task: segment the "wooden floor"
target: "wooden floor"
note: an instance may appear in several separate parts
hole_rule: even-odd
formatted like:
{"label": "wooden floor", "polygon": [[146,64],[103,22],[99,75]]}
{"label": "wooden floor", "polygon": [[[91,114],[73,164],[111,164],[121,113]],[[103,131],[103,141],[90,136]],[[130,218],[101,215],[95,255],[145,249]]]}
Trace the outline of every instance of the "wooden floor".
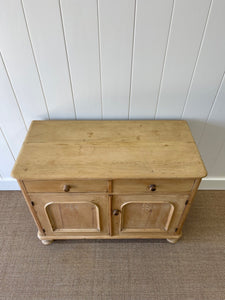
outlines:
{"label": "wooden floor", "polygon": [[183,229],[183,237],[177,244],[173,245],[161,240],[154,241],[150,240],[144,241],[131,240],[117,241],[58,241],[48,246],[44,246],[36,237],[36,229],[20,192],[0,192],[0,299],[32,300],[36,299],[97,300],[107,299],[112,300],[177,300],[225,300],[225,191],[199,191],[197,195]]}

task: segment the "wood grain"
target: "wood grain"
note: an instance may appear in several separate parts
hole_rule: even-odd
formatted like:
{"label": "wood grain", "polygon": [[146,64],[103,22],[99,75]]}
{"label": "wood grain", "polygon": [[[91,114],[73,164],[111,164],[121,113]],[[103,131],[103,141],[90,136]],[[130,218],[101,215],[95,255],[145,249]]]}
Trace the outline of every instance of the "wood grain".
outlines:
{"label": "wood grain", "polygon": [[60,239],[67,240],[73,239],[80,240],[92,240],[98,238],[96,239],[103,240],[108,240],[137,239],[177,239],[181,238],[182,234],[183,233],[178,234],[174,233],[169,233],[151,232],[151,234],[141,233],[132,233],[132,235],[127,235],[124,237],[123,235],[119,236],[102,235],[100,235],[96,237],[96,235],[71,235],[63,233],[58,233],[56,237],[56,235],[40,236],[40,240],[62,240]]}
{"label": "wood grain", "polygon": [[[183,211],[185,207],[185,203],[188,199],[188,195],[119,195],[114,195],[112,202],[112,210],[117,209],[120,211],[119,215],[112,215],[113,235],[118,236],[132,236],[133,234],[134,239],[138,234],[145,235],[151,237],[155,230],[161,233],[161,237],[165,238],[167,233],[171,234],[175,233],[179,223]],[[133,230],[123,230],[123,222],[128,222],[128,224],[132,224],[133,220],[136,222],[136,226],[134,226]],[[129,205],[134,204],[135,208],[128,214],[124,216],[124,208],[129,202]],[[143,217],[146,221],[146,227],[144,226],[143,221]],[[144,216],[146,210],[148,216],[149,214],[149,218]],[[139,227],[138,223],[142,224],[142,228]],[[153,222],[151,219],[152,215],[154,220]],[[141,214],[139,210],[143,211]],[[129,220],[122,220],[126,218]]]}
{"label": "wood grain", "polygon": [[47,215],[50,221],[52,229],[55,232],[99,232],[100,228],[99,211],[98,206],[89,201],[90,202],[78,202],[80,201],[72,202],[71,201],[67,203],[56,202],[48,204],[45,207]]}
{"label": "wood grain", "polygon": [[122,205],[121,216],[120,232],[126,233],[127,232],[163,232],[167,231],[174,211],[174,207],[171,203],[167,202],[163,202],[157,201],[159,202],[149,201],[143,201],[141,202],[127,202]]}
{"label": "wood grain", "polygon": [[[108,195],[97,195],[93,194],[91,195],[75,194],[46,193],[30,193],[29,196],[34,205],[33,207],[42,226],[45,230],[47,236],[53,235],[57,237],[58,236],[68,235],[73,236],[97,236],[109,234],[109,217],[108,212],[109,208]],[[55,207],[50,207],[53,203]],[[74,217],[77,213],[77,218]]]}
{"label": "wood grain", "polygon": [[53,192],[58,193],[65,193],[64,188],[63,190],[64,185],[69,185],[69,189],[68,193],[87,192],[108,192],[108,188],[107,183],[109,183],[105,180],[65,180],[67,181],[57,180],[52,181],[46,180],[41,181],[39,180],[35,180],[31,181],[27,180],[23,182],[25,186],[27,191],[33,193],[49,193]]}
{"label": "wood grain", "polygon": [[44,233],[43,228],[39,218],[37,215],[36,210],[34,208],[33,203],[30,198],[28,194],[22,181],[18,181],[18,183],[20,187],[24,197],[29,210],[33,218],[38,229],[38,230],[42,236],[45,236],[45,231]]}
{"label": "wood grain", "polygon": [[116,237],[142,238],[165,238],[172,242],[181,237],[182,226],[202,176],[206,174],[205,168],[186,122],[181,121],[43,121],[37,121],[32,123],[14,168],[13,175],[18,174],[17,178],[22,186],[27,203],[39,229],[38,237],[46,244],[55,238],[99,238]]}
{"label": "wood grain", "polygon": [[194,184],[193,187],[192,192],[190,194],[188,201],[185,206],[184,209],[183,213],[182,213],[180,221],[177,227],[178,228],[177,231],[178,234],[181,233],[183,225],[190,209],[191,205],[198,188],[201,181],[200,179],[196,179]]}
{"label": "wood grain", "polygon": [[[125,179],[120,179],[122,180],[114,180],[113,183],[113,192],[116,193],[125,193],[127,194],[132,193],[130,194],[137,193],[155,194],[162,193],[177,193],[181,192],[182,193],[191,191],[194,182],[193,179],[185,179],[187,180],[179,179],[161,179],[163,180],[155,179],[148,179],[144,180],[130,179],[129,180]],[[149,186],[153,184],[157,185],[156,186],[156,190],[154,191],[150,191]]]}
{"label": "wood grain", "polygon": [[149,178],[198,178],[206,176],[206,171],[196,146],[189,130],[187,123],[183,121],[88,121],[48,121],[38,122],[33,122],[18,159],[12,172],[12,177],[23,179],[77,179],[88,179]]}

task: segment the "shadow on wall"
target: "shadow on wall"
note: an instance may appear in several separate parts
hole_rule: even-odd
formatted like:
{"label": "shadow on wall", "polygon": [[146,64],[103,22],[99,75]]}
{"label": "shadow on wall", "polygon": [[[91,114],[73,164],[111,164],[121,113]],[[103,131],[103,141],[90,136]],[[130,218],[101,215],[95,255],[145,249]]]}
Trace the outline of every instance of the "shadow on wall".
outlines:
{"label": "shadow on wall", "polygon": [[206,166],[208,173],[208,177],[216,177],[225,176],[225,121],[224,124],[215,120],[207,123],[195,120],[187,120],[191,130],[193,136],[198,147],[199,151]]}

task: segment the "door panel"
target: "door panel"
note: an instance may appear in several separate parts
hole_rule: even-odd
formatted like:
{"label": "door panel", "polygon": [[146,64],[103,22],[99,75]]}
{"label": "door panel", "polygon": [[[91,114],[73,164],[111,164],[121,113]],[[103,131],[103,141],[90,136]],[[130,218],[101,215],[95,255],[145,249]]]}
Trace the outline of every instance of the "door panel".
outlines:
{"label": "door panel", "polygon": [[35,210],[44,230],[45,230],[46,235],[54,235],[58,236],[63,235],[93,236],[104,235],[109,235],[109,226],[110,222],[109,217],[109,213],[110,209],[107,195],[96,195],[91,194],[87,195],[77,194],[71,194],[37,193],[30,193],[30,197],[33,202]]}
{"label": "door panel", "polygon": [[53,231],[61,231],[66,232],[70,231],[77,232],[100,232],[99,208],[96,204],[88,202],[75,202],[67,203],[51,203],[46,205],[45,209],[51,225]]}
{"label": "door panel", "polygon": [[166,202],[160,202],[146,201],[136,202],[132,202],[124,203],[121,207],[121,218],[120,231],[123,232],[163,232],[167,231],[174,211],[174,207],[173,204]]}
{"label": "door panel", "polygon": [[142,235],[144,237],[155,232],[167,234],[174,234],[185,206],[185,203],[188,198],[188,195],[158,195],[154,196],[146,195],[114,195],[112,201],[112,221],[113,235],[134,236]]}

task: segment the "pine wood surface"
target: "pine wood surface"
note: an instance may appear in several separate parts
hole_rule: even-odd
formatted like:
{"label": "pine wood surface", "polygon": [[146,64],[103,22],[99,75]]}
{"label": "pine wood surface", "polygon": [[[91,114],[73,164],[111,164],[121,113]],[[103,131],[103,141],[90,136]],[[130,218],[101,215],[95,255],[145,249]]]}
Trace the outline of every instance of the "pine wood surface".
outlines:
{"label": "pine wood surface", "polygon": [[[118,209],[120,214],[112,216],[113,231],[113,235],[122,237],[141,237],[150,236],[154,238],[154,235],[165,238],[169,235],[179,235],[175,234],[178,226],[180,218],[185,207],[185,203],[189,196],[187,195],[171,195],[166,195],[116,195],[113,197],[112,210]],[[130,227],[126,228],[126,223],[131,223],[136,222]],[[126,210],[128,206],[133,208],[127,211]],[[146,223],[143,223],[144,219]]]}
{"label": "pine wood surface", "polygon": [[206,171],[186,121],[33,121],[12,172],[20,183],[29,208],[38,228],[38,237],[44,244],[48,244],[55,239],[99,238],[103,239],[116,238],[165,238],[170,242],[175,242],[182,236],[182,227],[197,189],[202,177],[206,175]]}
{"label": "pine wood surface", "polygon": [[84,236],[95,236],[96,238],[103,235],[109,235],[109,210],[112,210],[109,206],[108,195],[104,194],[94,194],[90,195],[84,194],[79,194],[74,196],[74,194],[48,193],[30,193],[29,196],[34,205],[34,210],[44,229],[44,235],[41,231],[42,238],[47,240],[49,236],[54,235],[57,239],[57,236],[63,238],[66,236],[75,237]]}
{"label": "pine wood surface", "polygon": [[67,191],[71,193],[76,192],[108,192],[108,184],[107,180],[53,180],[25,180],[24,184],[28,192],[34,193],[37,192],[43,192],[48,193],[50,192],[65,193],[64,188],[65,184],[69,186],[69,191]]}
{"label": "pine wood surface", "polygon": [[151,178],[200,178],[207,175],[206,171],[186,121],[153,121],[33,121],[12,172],[12,176],[18,179],[88,179]]}
{"label": "pine wood surface", "polygon": [[156,187],[154,194],[163,193],[181,193],[190,192],[192,188],[194,181],[193,179],[159,179],[156,178],[152,179],[147,179],[143,180],[139,179],[118,179],[113,181],[113,193],[143,193],[150,194],[154,193],[150,190],[150,188],[153,183]]}

